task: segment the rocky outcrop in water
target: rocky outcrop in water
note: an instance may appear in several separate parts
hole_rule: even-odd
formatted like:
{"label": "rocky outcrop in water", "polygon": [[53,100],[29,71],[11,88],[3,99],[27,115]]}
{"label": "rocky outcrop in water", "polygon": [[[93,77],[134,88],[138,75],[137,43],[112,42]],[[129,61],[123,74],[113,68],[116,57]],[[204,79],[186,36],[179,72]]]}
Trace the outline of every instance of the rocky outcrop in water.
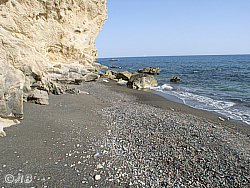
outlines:
{"label": "rocky outcrop in water", "polygon": [[175,76],[174,76],[170,79],[170,83],[171,82],[177,83],[181,81],[181,79],[179,77]]}
{"label": "rocky outcrop in water", "polygon": [[[73,82],[77,80],[87,81],[94,80],[98,77],[91,72],[96,72],[96,66],[92,65],[97,57],[97,51],[95,45],[95,41],[107,17],[106,10],[106,0],[15,0],[0,0],[0,55],[0,116],[14,116],[21,117],[23,114],[23,99],[27,100],[41,93],[45,94],[44,91],[57,93],[61,82]],[[39,88],[31,88],[35,84],[39,84]],[[41,101],[39,98],[35,101]]]}
{"label": "rocky outcrop in water", "polygon": [[154,75],[157,74],[157,75],[160,74],[160,68],[158,67],[146,67],[148,68],[144,68],[140,70],[138,70],[138,73],[142,73]]}
{"label": "rocky outcrop in water", "polygon": [[152,76],[147,74],[143,74],[142,73],[138,74],[132,75],[127,84],[127,87],[134,89],[143,89],[157,86],[158,85],[157,80]]}

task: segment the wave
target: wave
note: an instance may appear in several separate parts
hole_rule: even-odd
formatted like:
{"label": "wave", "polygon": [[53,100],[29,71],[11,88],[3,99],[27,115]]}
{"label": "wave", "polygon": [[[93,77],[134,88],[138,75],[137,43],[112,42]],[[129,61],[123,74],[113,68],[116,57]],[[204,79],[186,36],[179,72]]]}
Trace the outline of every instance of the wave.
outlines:
{"label": "wave", "polygon": [[183,100],[184,104],[189,103],[195,103],[196,107],[202,106],[202,107],[204,106],[211,110],[221,110],[229,108],[235,105],[235,103],[233,102],[228,102],[219,100],[215,100],[211,98],[205,96],[197,95],[192,93],[186,92],[178,92],[174,91],[173,93]]}
{"label": "wave", "polygon": [[158,91],[166,91],[173,90],[173,87],[172,86],[167,84],[163,84],[162,86],[152,87],[150,89]]}
{"label": "wave", "polygon": [[194,108],[200,109],[208,111],[212,111],[220,114],[232,119],[236,120],[241,121],[249,125],[250,125],[250,110],[246,109],[241,109],[241,106],[237,105],[238,103],[227,101],[218,100],[210,98],[210,97],[194,94],[190,92],[184,91],[176,91],[172,86],[165,84],[164,85],[157,87],[152,88],[157,91],[159,91],[166,95],[166,98],[168,98],[167,95],[172,95],[180,99],[185,104]]}

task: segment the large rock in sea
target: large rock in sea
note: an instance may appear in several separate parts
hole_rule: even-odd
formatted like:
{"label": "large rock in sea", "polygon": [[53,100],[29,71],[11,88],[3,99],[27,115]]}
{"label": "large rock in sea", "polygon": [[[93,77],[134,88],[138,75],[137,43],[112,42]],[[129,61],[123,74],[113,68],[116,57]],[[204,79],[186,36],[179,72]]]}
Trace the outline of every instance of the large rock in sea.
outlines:
{"label": "large rock in sea", "polygon": [[134,89],[143,89],[157,86],[158,85],[157,80],[152,76],[147,74],[143,74],[142,73],[138,74],[132,75],[127,84],[127,87]]}
{"label": "large rock in sea", "polygon": [[141,70],[138,70],[139,73],[152,74],[150,75],[160,74],[160,68],[158,67],[148,67]]}
{"label": "large rock in sea", "polygon": [[22,116],[23,112],[23,94],[28,95],[32,90],[31,86],[37,83],[45,87],[54,82],[65,81],[66,83],[76,79],[83,80],[87,77],[92,80],[94,76],[83,77],[91,72],[97,71],[99,66],[94,63],[97,57],[97,53],[95,41],[107,17],[106,4],[106,0],[44,0],[0,0],[0,41],[1,39],[0,52],[0,116]]}
{"label": "large rock in sea", "polygon": [[171,82],[177,83],[182,81],[181,80],[179,77],[175,76],[174,76],[170,79],[170,83]]}

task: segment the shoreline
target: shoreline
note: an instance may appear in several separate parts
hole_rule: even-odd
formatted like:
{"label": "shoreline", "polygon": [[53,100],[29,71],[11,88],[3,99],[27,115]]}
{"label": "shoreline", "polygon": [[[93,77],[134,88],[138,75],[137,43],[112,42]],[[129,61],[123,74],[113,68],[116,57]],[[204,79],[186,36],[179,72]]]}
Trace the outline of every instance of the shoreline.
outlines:
{"label": "shoreline", "polygon": [[[104,85],[111,86],[112,89],[117,92],[126,93],[126,94],[135,96],[138,100],[139,101],[144,104],[148,104],[158,108],[171,110],[173,109],[178,112],[189,114],[191,114],[195,116],[205,118],[212,121],[222,125],[224,127],[228,129],[232,129],[245,135],[250,135],[250,126],[247,124],[243,122],[232,119],[227,120],[229,119],[223,115],[212,111],[208,111],[201,109],[194,108],[183,103],[181,103],[167,99],[166,97],[162,96],[155,91],[153,90],[135,90],[127,88],[128,87],[118,85],[115,81],[111,80],[110,79],[108,83],[103,83]],[[221,117],[225,119],[225,121],[222,121],[218,118]]]}
{"label": "shoreline", "polygon": [[[228,186],[247,187],[249,180],[249,165],[250,147],[249,138],[243,128],[236,130],[230,128],[227,122],[219,122],[218,117],[209,113],[167,100],[151,92],[134,90],[117,85],[113,82],[104,83],[101,80],[95,83],[83,83],[82,85],[72,86],[81,91],[85,91],[85,94],[65,94],[57,96],[50,96],[50,105],[42,106],[30,103],[24,104],[25,117],[20,124],[6,129],[7,136],[0,139],[0,164],[0,182],[5,186],[15,187],[16,183],[10,184],[6,183],[5,177],[9,174],[16,178],[20,174],[24,176],[28,174],[32,175],[33,180],[29,184],[19,183],[19,187],[35,186],[42,187],[155,187],[174,187],[178,186],[195,187],[215,187]],[[233,127],[240,125],[232,123]]]}

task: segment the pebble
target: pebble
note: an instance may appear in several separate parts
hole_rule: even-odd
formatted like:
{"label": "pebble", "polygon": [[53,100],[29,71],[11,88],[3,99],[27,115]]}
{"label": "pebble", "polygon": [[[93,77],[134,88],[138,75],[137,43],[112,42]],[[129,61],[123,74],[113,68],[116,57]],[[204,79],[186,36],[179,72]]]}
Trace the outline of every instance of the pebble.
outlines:
{"label": "pebble", "polygon": [[221,121],[225,121],[225,119],[221,117],[219,117],[217,118]]}
{"label": "pebble", "polygon": [[98,181],[102,178],[101,177],[100,175],[95,175],[95,177],[94,177],[96,181]]}
{"label": "pebble", "polygon": [[98,151],[93,157],[96,159],[100,156],[100,153]]}
{"label": "pebble", "polygon": [[102,169],[104,167],[100,164],[98,164],[97,167],[97,169]]}

